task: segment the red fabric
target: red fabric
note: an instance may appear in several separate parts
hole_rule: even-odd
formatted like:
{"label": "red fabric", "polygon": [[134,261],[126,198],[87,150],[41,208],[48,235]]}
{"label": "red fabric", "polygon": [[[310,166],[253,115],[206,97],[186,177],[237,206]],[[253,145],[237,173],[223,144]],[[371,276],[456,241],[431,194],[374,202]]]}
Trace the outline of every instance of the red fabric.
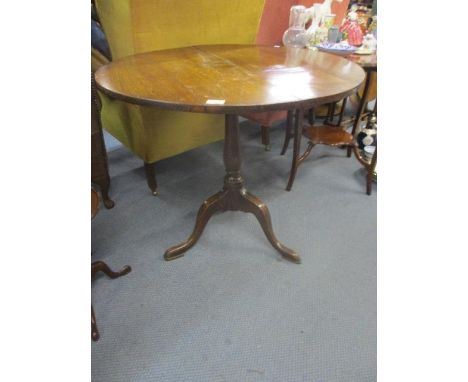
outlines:
{"label": "red fabric", "polygon": [[265,0],[265,3],[262,16],[257,34],[256,42],[260,45],[269,45],[282,44],[282,37],[289,24],[289,10],[298,0]]}
{"label": "red fabric", "polygon": [[242,116],[259,124],[263,126],[270,126],[276,121],[285,120],[287,117],[287,111],[275,111],[273,112],[265,112],[251,113],[247,113],[243,115]]}
{"label": "red fabric", "polygon": [[363,36],[362,33],[360,26],[359,26],[357,21],[353,21],[347,20],[340,29],[341,32],[347,32],[348,36],[347,40],[349,44],[354,46],[358,46],[362,45]]}

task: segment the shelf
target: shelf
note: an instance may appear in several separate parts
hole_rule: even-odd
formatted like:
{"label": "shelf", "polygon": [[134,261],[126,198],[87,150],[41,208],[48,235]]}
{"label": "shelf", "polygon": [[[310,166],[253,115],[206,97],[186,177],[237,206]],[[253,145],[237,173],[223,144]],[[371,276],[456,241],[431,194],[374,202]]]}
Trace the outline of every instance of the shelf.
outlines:
{"label": "shelf", "polygon": [[312,144],[323,144],[333,146],[340,146],[345,145],[350,146],[354,144],[354,140],[352,135],[346,131],[342,127],[338,127],[322,125],[323,126],[310,126],[305,129],[304,135],[310,140]]}

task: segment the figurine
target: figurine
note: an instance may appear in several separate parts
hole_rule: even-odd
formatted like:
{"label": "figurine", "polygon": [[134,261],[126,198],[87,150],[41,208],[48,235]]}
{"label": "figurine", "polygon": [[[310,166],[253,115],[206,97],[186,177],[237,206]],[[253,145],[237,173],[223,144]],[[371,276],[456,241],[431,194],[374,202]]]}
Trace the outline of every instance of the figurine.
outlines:
{"label": "figurine", "polygon": [[[331,6],[333,1],[341,3],[343,0],[323,0],[325,2],[313,4],[310,8],[306,8],[302,5],[292,6],[290,10],[289,28],[285,32],[283,36],[283,44],[286,46],[304,47],[305,45],[312,46],[316,44],[327,40],[328,29],[331,25],[325,25],[328,17],[329,19],[329,23],[334,23],[334,16],[331,11]],[[310,21],[312,21],[306,32],[305,30],[305,25]]]}
{"label": "figurine", "polygon": [[365,147],[374,146],[376,145],[377,135],[377,117],[373,116],[368,122],[364,128],[358,133],[356,138],[358,145],[360,149],[364,149]]}
{"label": "figurine", "polygon": [[357,20],[357,13],[352,11],[348,14],[348,18],[340,28],[340,32],[347,34],[347,38],[349,45],[358,46],[362,45],[363,35],[360,27]]}
{"label": "figurine", "polygon": [[335,1],[339,3],[342,3],[343,0],[324,0],[324,2],[322,4],[321,11],[322,13],[322,17],[324,17],[327,15],[332,14],[331,7],[333,1]]}
{"label": "figurine", "polygon": [[368,49],[372,51],[376,51],[377,49],[377,41],[373,34],[369,33],[370,34],[365,35],[363,39],[363,47],[364,49]]}
{"label": "figurine", "polygon": [[307,9],[308,20],[310,19],[312,20],[311,24],[306,32],[307,46],[313,46],[319,42],[317,38],[317,32],[319,28],[321,19],[321,10],[322,4],[314,4],[311,8]]}
{"label": "figurine", "polygon": [[307,10],[308,18],[306,21],[317,19],[317,26],[321,24],[324,20],[326,15],[331,15],[332,13],[331,6],[333,1],[335,1],[339,3],[340,3],[344,0],[323,0],[325,1],[321,4],[317,4],[319,3],[314,4],[309,8]]}
{"label": "figurine", "polygon": [[334,24],[335,16],[336,15],[332,14],[331,7],[333,1],[341,3],[343,0],[324,0],[324,3],[316,3],[306,10],[307,16],[306,23],[310,20],[312,20],[311,24],[306,33],[307,35],[306,39],[308,47],[327,41],[328,29]]}

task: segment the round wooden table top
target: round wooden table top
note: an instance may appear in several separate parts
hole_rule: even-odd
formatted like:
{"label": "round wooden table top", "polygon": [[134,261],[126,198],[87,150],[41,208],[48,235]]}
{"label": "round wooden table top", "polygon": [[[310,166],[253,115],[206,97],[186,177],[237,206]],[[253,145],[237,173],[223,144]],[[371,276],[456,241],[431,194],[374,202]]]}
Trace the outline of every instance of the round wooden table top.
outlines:
{"label": "round wooden table top", "polygon": [[248,45],[206,45],[150,52],[122,58],[100,68],[94,76],[100,90],[113,98],[136,104],[183,111],[228,114],[305,108],[340,100],[354,92],[364,80],[365,74],[360,66],[344,58],[331,54],[305,49]]}

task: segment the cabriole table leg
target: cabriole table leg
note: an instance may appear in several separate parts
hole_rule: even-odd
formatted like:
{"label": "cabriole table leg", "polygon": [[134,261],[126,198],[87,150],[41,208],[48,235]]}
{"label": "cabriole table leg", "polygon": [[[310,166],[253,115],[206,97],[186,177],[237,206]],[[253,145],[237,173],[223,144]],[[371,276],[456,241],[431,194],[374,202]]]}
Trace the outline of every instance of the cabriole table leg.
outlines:
{"label": "cabriole table leg", "polygon": [[219,211],[223,212],[228,210],[248,212],[255,215],[270,243],[283,257],[293,262],[300,263],[301,259],[297,253],[281,244],[274,234],[270,215],[267,206],[258,198],[247,192],[244,186],[244,181],[240,173],[241,162],[240,151],[238,115],[226,115],[225,123],[224,161],[226,172],[223,190],[207,199],[202,205],[199,210],[193,232],[187,240],[178,245],[172,247],[167,250],[164,256],[165,260],[172,260],[181,256],[197,242],[210,218],[215,212]]}

